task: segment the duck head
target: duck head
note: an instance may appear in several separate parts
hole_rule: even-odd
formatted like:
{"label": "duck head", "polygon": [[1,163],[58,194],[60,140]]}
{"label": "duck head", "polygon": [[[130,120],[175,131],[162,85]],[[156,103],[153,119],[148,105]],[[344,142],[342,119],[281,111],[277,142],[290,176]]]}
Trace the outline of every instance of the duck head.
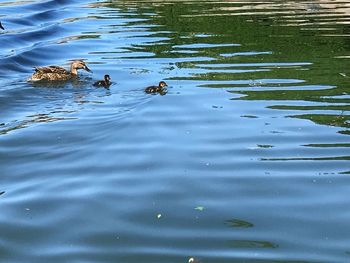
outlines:
{"label": "duck head", "polygon": [[105,82],[108,84],[112,83],[110,81],[111,79],[109,75],[105,75],[104,78]]}
{"label": "duck head", "polygon": [[6,30],[5,29],[2,25],[0,21],[0,27],[2,30]]}
{"label": "duck head", "polygon": [[162,88],[163,88],[167,86],[168,86],[164,81],[160,81],[159,83],[159,87]]}
{"label": "duck head", "polygon": [[79,69],[83,69],[87,71],[88,72],[92,73],[92,71],[86,66],[85,62],[78,60],[77,61],[73,61],[71,64],[71,73],[76,75],[77,74],[77,70]]}

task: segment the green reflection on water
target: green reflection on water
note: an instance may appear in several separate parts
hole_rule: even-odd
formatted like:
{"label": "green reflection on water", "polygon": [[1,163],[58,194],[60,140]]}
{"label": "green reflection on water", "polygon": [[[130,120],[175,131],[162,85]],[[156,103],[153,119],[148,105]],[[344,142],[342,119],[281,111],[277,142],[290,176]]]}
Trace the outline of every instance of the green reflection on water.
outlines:
{"label": "green reflection on water", "polygon": [[[311,114],[307,113],[316,110],[337,110],[345,112],[349,110],[349,102],[348,93],[349,79],[345,77],[350,65],[346,56],[350,48],[348,35],[349,31],[347,25],[341,22],[347,18],[328,11],[332,8],[340,8],[338,4],[331,5],[288,2],[266,2],[239,4],[233,1],[227,1],[223,3],[208,1],[163,1],[159,2],[137,1],[113,1],[101,4],[106,7],[118,9],[130,21],[124,26],[133,28],[140,27],[145,32],[144,37],[156,38],[150,41],[136,42],[125,49],[131,52],[141,52],[135,59],[149,59],[150,55],[142,56],[141,54],[151,54],[151,57],[179,59],[174,63],[178,69],[182,69],[181,73],[169,79],[176,81],[190,80],[198,82],[197,87],[207,87],[224,88],[235,94],[241,94],[240,100],[250,100],[279,101],[279,105],[268,105],[273,109],[281,109],[290,111],[301,110],[306,114],[292,115],[297,118],[308,119],[318,124],[349,128],[348,119],[345,113],[341,115]],[[292,106],[281,105],[281,101],[313,102],[318,104],[313,106],[305,105]],[[347,9],[338,9],[345,13]],[[347,130],[340,133],[348,134]],[[331,19],[323,14],[330,15]]]}

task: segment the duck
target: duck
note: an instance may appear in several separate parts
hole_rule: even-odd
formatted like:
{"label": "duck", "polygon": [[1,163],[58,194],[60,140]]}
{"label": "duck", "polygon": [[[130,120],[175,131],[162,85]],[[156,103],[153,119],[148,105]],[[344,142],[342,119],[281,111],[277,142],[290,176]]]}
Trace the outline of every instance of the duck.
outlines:
{"label": "duck", "polygon": [[158,85],[159,86],[150,86],[146,88],[145,87],[145,92],[150,94],[151,93],[160,93],[164,92],[164,88],[167,86],[168,86],[164,81],[160,81]]}
{"label": "duck", "polygon": [[5,29],[1,23],[1,20],[0,23],[0,27],[2,30],[6,30]]}
{"label": "duck", "polygon": [[80,60],[79,60],[72,61],[70,68],[70,71],[69,71],[62,67],[58,66],[35,67],[35,71],[32,76],[27,80],[30,81],[34,81],[32,82],[45,80],[46,81],[65,81],[75,77],[77,77],[77,70],[79,69],[83,69],[87,71],[92,73],[92,71],[86,66],[85,62],[84,62]]}
{"label": "duck", "polygon": [[94,83],[93,85],[99,87],[103,87],[107,88],[111,85],[111,81],[109,80],[111,80],[110,76],[106,74],[105,76],[104,74],[104,80],[100,80]]}

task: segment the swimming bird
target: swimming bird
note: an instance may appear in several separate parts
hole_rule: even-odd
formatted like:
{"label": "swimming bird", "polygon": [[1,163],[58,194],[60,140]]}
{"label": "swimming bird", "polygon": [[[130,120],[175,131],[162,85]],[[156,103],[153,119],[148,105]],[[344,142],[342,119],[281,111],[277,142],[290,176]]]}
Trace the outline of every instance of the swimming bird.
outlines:
{"label": "swimming bird", "polygon": [[150,94],[151,93],[158,93],[158,92],[160,93],[165,91],[165,89],[164,89],[167,85],[164,81],[160,81],[158,85],[159,86],[150,86],[145,89],[145,92]]}
{"label": "swimming bird", "polygon": [[93,85],[99,87],[103,87],[107,88],[111,85],[111,81],[110,81],[111,79],[109,75],[104,75],[104,80],[100,80],[94,83]]}
{"label": "swimming bird", "polygon": [[83,61],[77,60],[71,63],[70,71],[69,71],[62,67],[57,66],[35,67],[35,71],[32,76],[27,80],[30,81],[34,81],[32,82],[44,80],[49,81],[63,81],[68,80],[77,76],[77,70],[79,69],[83,69],[89,72],[92,72],[86,65]]}
{"label": "swimming bird", "polygon": [[2,30],[6,30],[5,29],[2,25],[0,20],[0,27]]}

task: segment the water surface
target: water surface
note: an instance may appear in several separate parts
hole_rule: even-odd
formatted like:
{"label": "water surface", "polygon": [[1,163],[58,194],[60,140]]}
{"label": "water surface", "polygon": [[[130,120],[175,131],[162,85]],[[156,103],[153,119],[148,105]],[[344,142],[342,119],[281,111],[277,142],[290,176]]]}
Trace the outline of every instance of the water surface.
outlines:
{"label": "water surface", "polygon": [[[1,1],[0,18],[6,30],[0,32],[0,208],[0,257],[2,262],[20,263],[105,262],[187,262],[192,255],[205,262],[350,262],[350,208],[349,187],[350,160],[349,70],[350,2],[344,1],[141,1],[43,1]],[[35,66],[54,65],[67,66],[73,59],[84,59],[95,73],[81,72],[80,78],[70,82],[31,84],[26,81]],[[170,85],[165,96],[144,94],[143,87],[156,84],[163,79]],[[101,78],[108,73],[114,82],[110,89],[92,87],[92,83]]]}

